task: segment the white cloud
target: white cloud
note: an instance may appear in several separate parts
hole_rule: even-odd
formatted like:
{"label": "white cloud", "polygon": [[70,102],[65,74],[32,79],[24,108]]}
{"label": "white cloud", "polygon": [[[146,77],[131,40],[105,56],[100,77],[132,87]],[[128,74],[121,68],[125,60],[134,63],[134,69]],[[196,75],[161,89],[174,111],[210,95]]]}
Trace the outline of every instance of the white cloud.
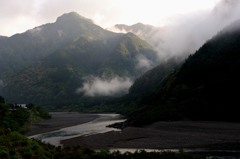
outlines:
{"label": "white cloud", "polygon": [[125,94],[129,91],[128,90],[133,83],[133,82],[130,78],[126,77],[121,77],[117,76],[110,79],[105,79],[98,77],[91,77],[85,78],[85,82],[84,82],[82,87],[77,89],[77,93],[82,93],[86,96],[92,96],[90,97],[99,96],[116,96],[120,95]]}
{"label": "white cloud", "polygon": [[99,24],[104,20],[105,16],[103,14],[99,13],[98,13],[94,15],[93,19],[94,23]]}
{"label": "white cloud", "polygon": [[158,52],[159,59],[164,61],[168,59],[173,57],[184,58],[191,53],[193,53],[203,45],[206,41],[210,39],[214,36],[225,27],[235,21],[240,19],[240,1],[232,0],[223,0],[216,5],[214,9],[210,11],[206,11],[198,12],[194,14],[181,16],[174,18],[175,23],[170,26],[163,27],[159,32],[153,35],[151,41],[158,45],[153,45],[157,48]]}
{"label": "white cloud", "polygon": [[138,56],[137,57],[137,63],[136,68],[141,69],[149,70],[149,69],[153,67],[153,62],[145,57],[146,56],[140,55]]}
{"label": "white cloud", "polygon": [[[108,30],[116,33],[127,33],[128,31],[126,31],[125,29],[120,29],[114,26],[111,26],[112,27],[106,28]],[[130,31],[129,31],[130,32]]]}

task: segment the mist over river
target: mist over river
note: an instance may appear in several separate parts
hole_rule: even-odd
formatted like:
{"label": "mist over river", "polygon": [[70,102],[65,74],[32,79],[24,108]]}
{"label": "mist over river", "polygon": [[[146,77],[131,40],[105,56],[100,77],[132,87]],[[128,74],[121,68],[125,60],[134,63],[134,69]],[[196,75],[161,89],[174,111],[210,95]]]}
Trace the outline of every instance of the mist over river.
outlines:
{"label": "mist over river", "polygon": [[114,123],[126,121],[123,119],[121,115],[117,114],[97,114],[98,116],[95,120],[85,123],[69,127],[67,127],[57,130],[39,134],[31,136],[28,137],[38,139],[46,143],[49,143],[56,146],[61,146],[60,141],[63,140],[72,138],[80,136],[86,136],[96,134],[103,133],[111,131],[119,131],[118,129],[106,127],[107,126]]}

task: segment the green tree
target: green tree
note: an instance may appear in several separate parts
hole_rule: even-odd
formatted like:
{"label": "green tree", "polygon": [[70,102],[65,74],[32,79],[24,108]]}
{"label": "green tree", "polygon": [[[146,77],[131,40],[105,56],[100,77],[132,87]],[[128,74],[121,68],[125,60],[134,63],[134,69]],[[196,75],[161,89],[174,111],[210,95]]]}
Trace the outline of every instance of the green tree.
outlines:
{"label": "green tree", "polygon": [[4,119],[9,110],[9,106],[5,103],[5,99],[4,98],[0,96],[0,127],[3,127],[4,123],[3,125],[4,122]]}

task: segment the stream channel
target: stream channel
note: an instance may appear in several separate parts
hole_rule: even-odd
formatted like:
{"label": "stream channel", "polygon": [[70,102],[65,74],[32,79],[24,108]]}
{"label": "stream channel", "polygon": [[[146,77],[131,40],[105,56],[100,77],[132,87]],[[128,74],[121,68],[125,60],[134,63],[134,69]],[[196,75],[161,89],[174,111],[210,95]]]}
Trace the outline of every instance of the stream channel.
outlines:
{"label": "stream channel", "polygon": [[118,114],[98,114],[99,117],[92,121],[82,124],[74,126],[64,128],[57,130],[31,136],[28,138],[33,138],[41,140],[43,142],[51,144],[57,146],[61,146],[60,141],[76,137],[83,136],[91,135],[95,134],[108,132],[111,131],[120,131],[119,129],[107,127],[109,125],[116,123],[125,121],[125,119],[122,119],[122,116]]}

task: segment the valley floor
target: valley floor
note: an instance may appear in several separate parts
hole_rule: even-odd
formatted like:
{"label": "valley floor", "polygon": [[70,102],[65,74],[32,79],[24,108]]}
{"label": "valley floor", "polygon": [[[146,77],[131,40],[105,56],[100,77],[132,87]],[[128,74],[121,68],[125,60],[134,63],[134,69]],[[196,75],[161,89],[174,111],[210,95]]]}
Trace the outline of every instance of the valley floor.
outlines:
{"label": "valley floor", "polygon": [[99,116],[96,114],[89,114],[74,112],[53,112],[49,114],[51,114],[52,118],[48,120],[45,120],[37,124],[32,124],[30,127],[30,131],[25,135],[30,136],[56,130],[63,128],[77,125],[92,121],[93,120],[97,118]]}
{"label": "valley floor", "polygon": [[240,147],[240,123],[214,122],[206,122],[180,121],[178,122],[158,122],[149,126],[142,128],[129,127],[124,129],[120,132],[109,132],[101,134],[79,137],[62,141],[61,142],[65,147],[70,146],[78,146],[91,148],[96,149],[124,148],[154,149],[170,149],[193,148],[207,148],[224,149],[228,148],[230,149]]}

